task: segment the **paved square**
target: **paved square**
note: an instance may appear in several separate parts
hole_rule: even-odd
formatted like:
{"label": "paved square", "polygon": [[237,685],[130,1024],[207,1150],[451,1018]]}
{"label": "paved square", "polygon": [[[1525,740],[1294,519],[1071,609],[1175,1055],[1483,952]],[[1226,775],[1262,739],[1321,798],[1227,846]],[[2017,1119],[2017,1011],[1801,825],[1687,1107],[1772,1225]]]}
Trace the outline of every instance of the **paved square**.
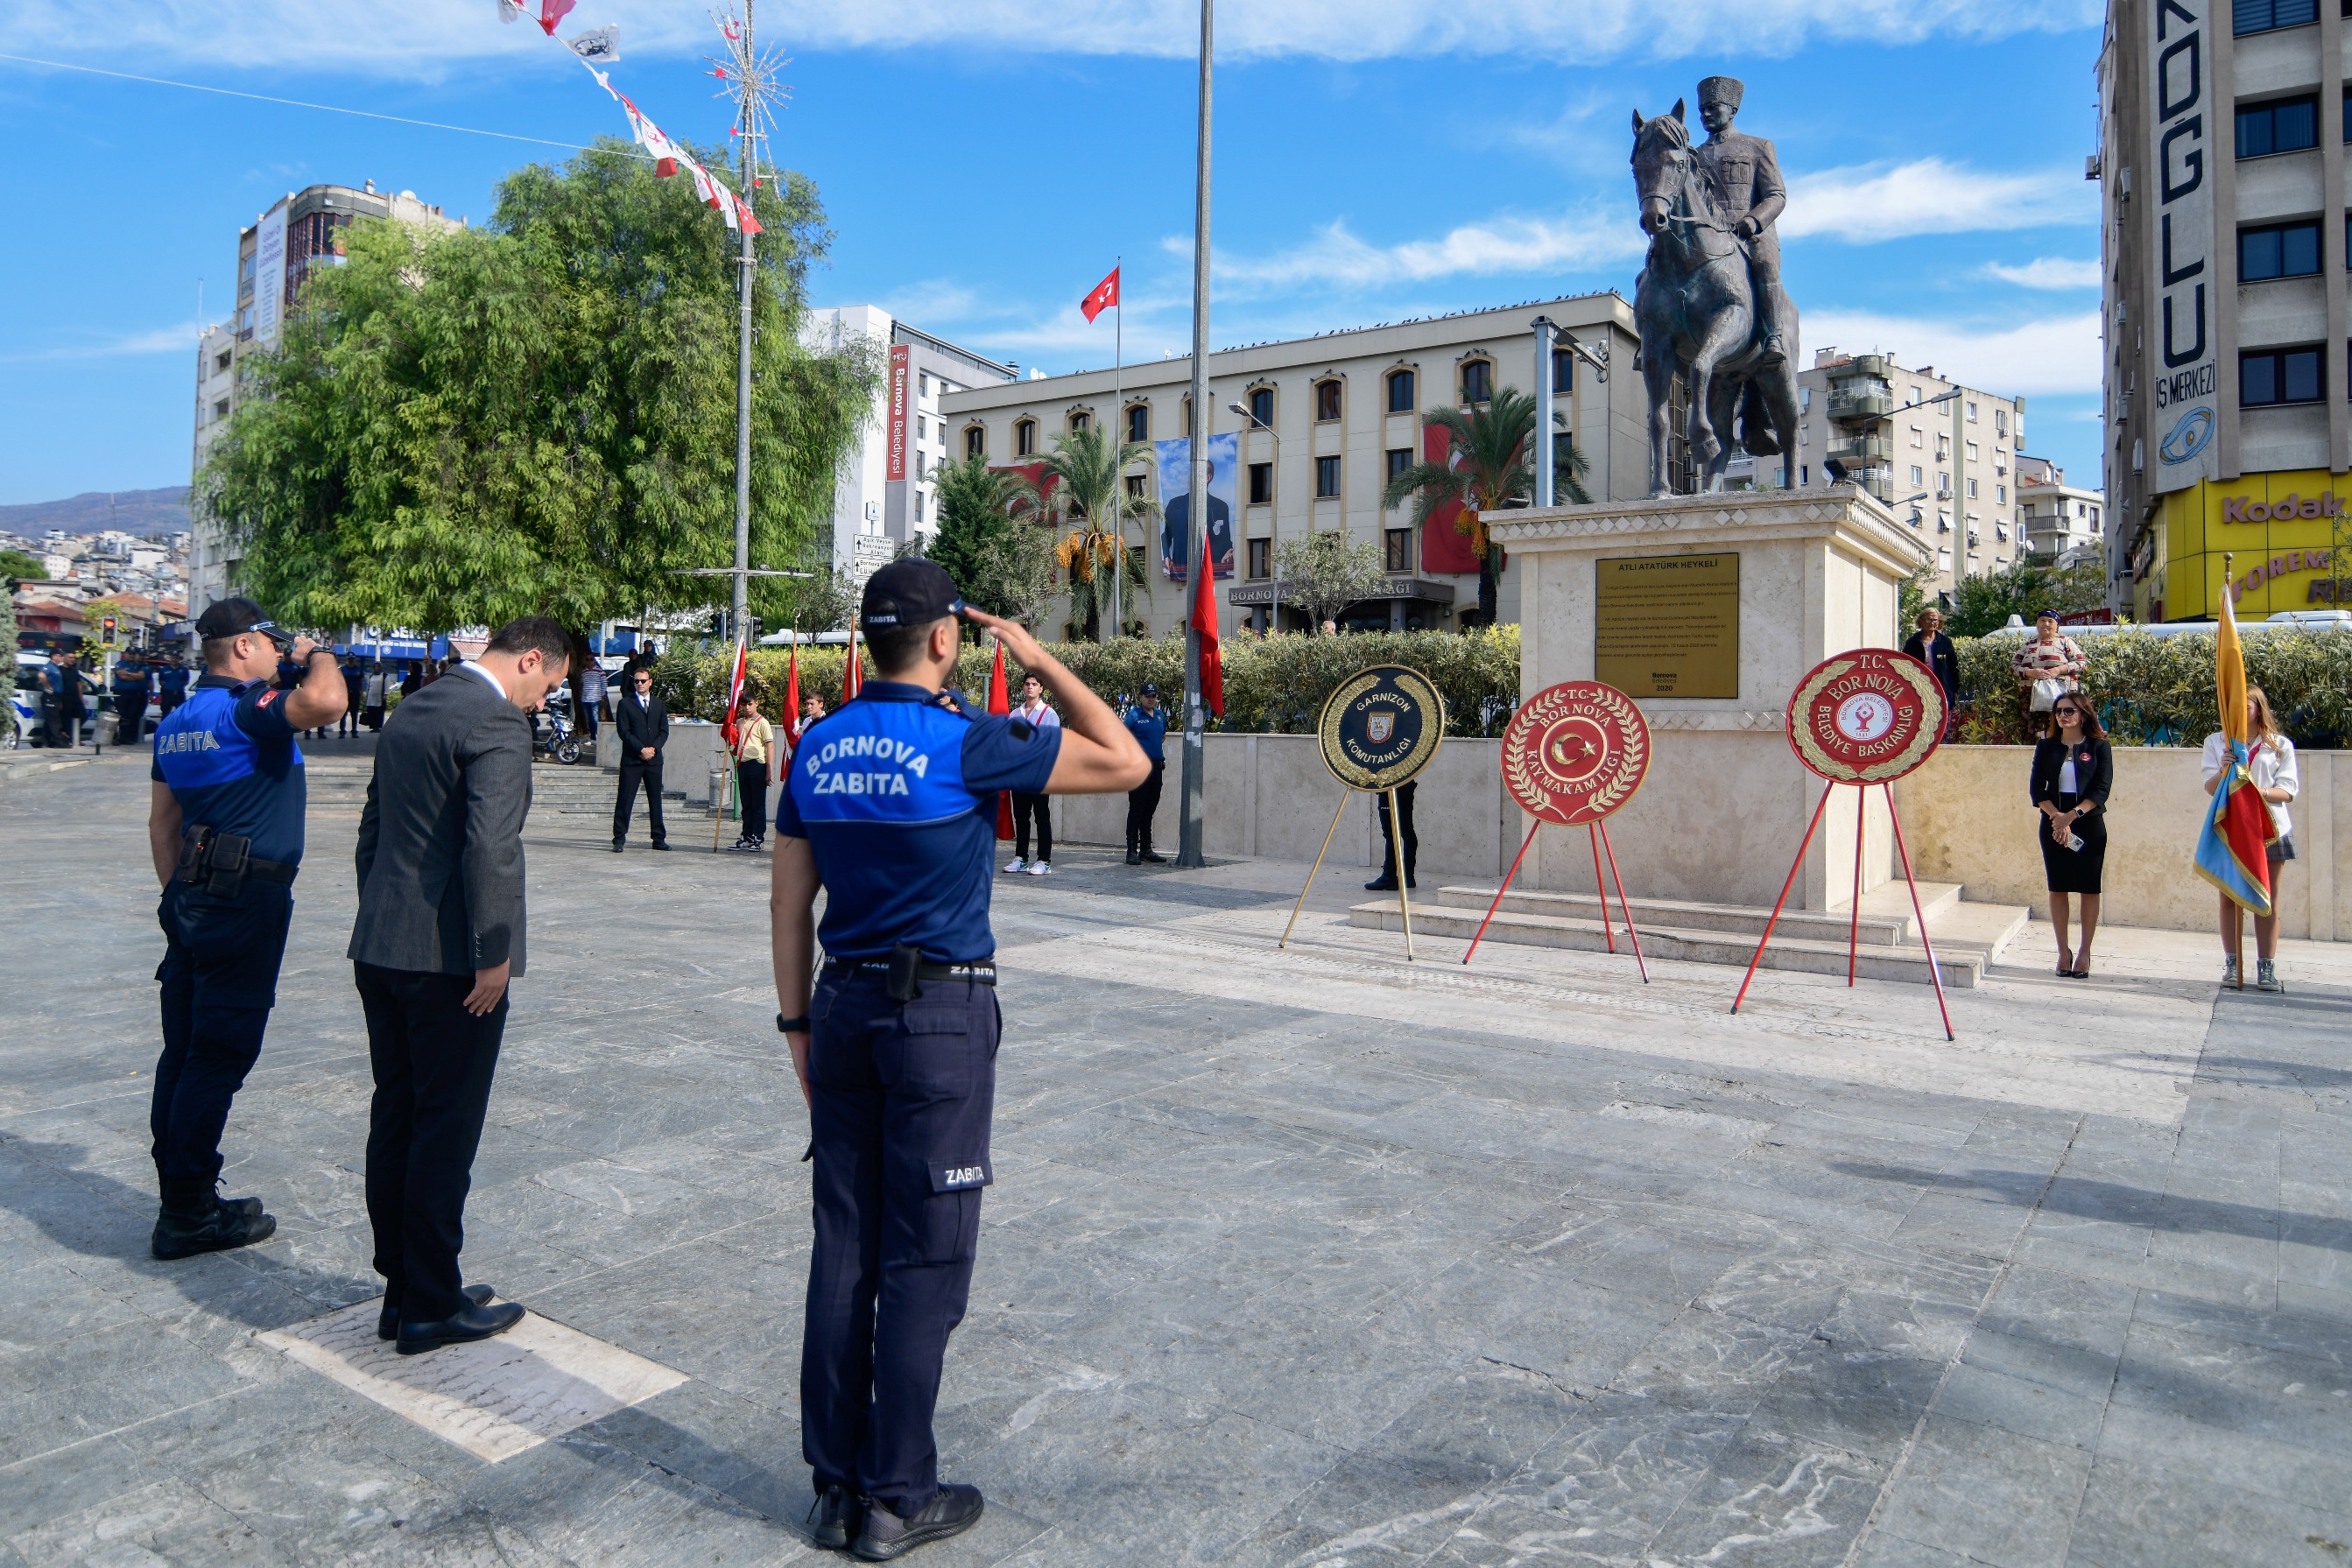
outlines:
{"label": "paved square", "polygon": [[[2210,939],[2110,931],[2091,985],[2056,980],[2047,926],[2036,925],[1952,1009],[1960,1040],[1944,1043],[1924,988],[1766,971],[1739,1019],[1725,1014],[1738,971],[1657,961],[1645,988],[1621,956],[1487,946],[1465,973],[1458,943],[1426,937],[1409,969],[1395,936],[1345,923],[1364,870],[1328,867],[1289,954],[1273,952],[1301,866],[1137,872],[1078,849],[1047,880],[999,879],[1004,1014],[995,1166],[970,1317],[951,1345],[939,1424],[945,1470],[988,1493],[982,1527],[915,1560],[938,1564],[2333,1564],[2352,1551],[2352,954],[2290,944],[2288,996],[2215,996]],[[362,755],[314,749],[310,845],[269,1044],[228,1128],[229,1188],[263,1194],[281,1228],[262,1248],[168,1265],[145,1255],[155,1200],[144,1133],[159,955],[137,758],[17,778],[0,799],[8,982],[0,1035],[0,1568],[80,1563],[717,1564],[811,1562],[795,1403],[808,1221],[804,1115],[770,1021],[763,862],[692,853],[610,855],[596,815],[536,811],[530,831],[533,971],[520,984],[468,1214],[467,1275],[530,1307],[532,1333],[481,1357],[374,1358],[373,1297],[361,1186],[369,1074],[344,947]]]}

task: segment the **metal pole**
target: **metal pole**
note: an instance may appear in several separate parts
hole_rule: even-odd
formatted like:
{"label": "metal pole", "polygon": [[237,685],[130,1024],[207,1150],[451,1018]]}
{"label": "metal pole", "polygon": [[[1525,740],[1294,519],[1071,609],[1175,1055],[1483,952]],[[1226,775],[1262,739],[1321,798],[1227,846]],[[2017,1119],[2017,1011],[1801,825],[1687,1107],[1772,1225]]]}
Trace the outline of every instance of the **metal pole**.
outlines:
{"label": "metal pole", "polygon": [[[1124,463],[1118,460],[1126,443],[1127,423],[1123,407],[1123,275],[1118,285],[1120,299],[1114,303],[1115,328],[1114,395],[1111,407],[1110,452],[1114,458],[1113,483],[1110,509],[1115,548],[1111,576],[1111,625],[1107,643],[1123,634],[1123,578],[1126,559],[1124,539]],[[1115,257],[1114,275],[1118,275],[1124,257]]]}
{"label": "metal pole", "polygon": [[1622,884],[1622,877],[1613,855],[1613,846],[1609,840],[1604,819],[1595,824],[1600,841],[1607,853],[1611,875],[1615,883],[1619,905],[1626,923],[1629,938],[1643,984],[1649,983],[1645,959],[1639,946],[1638,932]]}
{"label": "metal pole", "polygon": [[1890,782],[1881,784],[1885,796],[1906,878],[1910,892],[1922,944],[1930,966],[1931,975],[1948,1040],[1956,1040],[1940,977],[1940,966],[1934,954],[1926,919],[1917,895],[1916,883]]}
{"label": "metal pole", "polygon": [[[738,416],[735,541],[731,604],[732,625],[738,641],[747,636],[749,549],[751,503],[751,392],[755,260],[753,235],[746,228],[740,233]],[[756,105],[747,93],[740,100],[741,181],[749,201],[755,191]],[[753,59],[753,0],[746,0],[740,60]]]}
{"label": "metal pole", "polygon": [[1822,818],[1832,789],[1826,783],[1783,887],[1759,939],[1759,943],[1730,1010],[1737,1013],[1759,964],[1772,931]]}
{"label": "metal pole", "polygon": [[1462,961],[1466,967],[1507,891],[1509,885],[1542,823],[1541,818],[1532,823],[1519,852],[1515,858],[1502,883],[1493,902]]}
{"label": "metal pole", "polygon": [[1310,872],[1309,877],[1304,887],[1282,937],[1278,942],[1278,949],[1285,947],[1303,907],[1304,900],[1312,888],[1314,877],[1319,873],[1319,869],[1340,818],[1355,791],[1345,790]]}
{"label": "metal pole", "polygon": [[1855,986],[1858,952],[1859,904],[1863,879],[1864,843],[1866,826],[1867,789],[1858,789],[1854,876],[1850,915],[1849,988]]}
{"label": "metal pole", "polygon": [[[1196,201],[1191,394],[1192,428],[1188,434],[1189,466],[1187,559],[1190,571],[1214,574],[1207,555],[1210,463],[1207,444],[1214,422],[1209,390],[1210,231],[1213,0],[1201,0],[1196,162]],[[1204,867],[1202,825],[1205,714],[1201,689],[1201,635],[1192,623],[1191,608],[1198,583],[1187,596],[1185,643],[1185,699],[1178,867]]]}
{"label": "metal pole", "polygon": [[1551,434],[1554,419],[1554,390],[1553,361],[1555,325],[1540,314],[1533,322],[1535,340],[1536,411],[1535,427],[1530,438],[1535,476],[1534,504],[1539,509],[1555,506],[1555,465],[1551,459]]}
{"label": "metal pole", "polygon": [[1614,953],[1613,928],[1609,909],[1608,889],[1602,875],[1602,865],[1597,828],[1589,825],[1589,835],[1595,871],[1596,891],[1601,904],[1606,945],[1609,952]]}
{"label": "metal pole", "polygon": [[1414,961],[1414,950],[1408,894],[1408,881],[1403,856],[1402,827],[1399,818],[1395,789],[1390,789],[1385,794],[1391,862],[1391,871],[1394,877],[1399,898],[1408,963]]}

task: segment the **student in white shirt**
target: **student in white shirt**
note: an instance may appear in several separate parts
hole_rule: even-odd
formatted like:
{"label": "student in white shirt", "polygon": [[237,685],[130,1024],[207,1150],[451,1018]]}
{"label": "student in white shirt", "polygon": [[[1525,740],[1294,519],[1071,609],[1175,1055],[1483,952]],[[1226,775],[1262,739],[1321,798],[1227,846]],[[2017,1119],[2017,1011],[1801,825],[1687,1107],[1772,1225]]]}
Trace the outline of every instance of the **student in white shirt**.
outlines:
{"label": "student in white shirt", "polygon": [[[2267,991],[2284,990],[2275,967],[2278,925],[2277,910],[2285,863],[2296,858],[2288,804],[2298,796],[2300,784],[2293,741],[2279,731],[2264,693],[2259,686],[2247,686],[2249,771],[2257,791],[2267,805],[2277,837],[2267,848],[2273,913],[2253,919],[2258,956],[2256,988]],[[2223,986],[2240,985],[2242,931],[2242,908],[2225,894],[2219,895],[2221,940],[2225,956]],[[2229,744],[2218,729],[2205,739],[2202,758],[2203,783],[2209,796],[2214,793],[2230,758]]]}
{"label": "student in white shirt", "polygon": [[[1046,795],[1013,791],[1012,800],[1016,838],[1016,856],[1003,870],[1008,873],[1024,873],[1036,877],[1050,873],[1052,831]],[[1037,729],[1061,727],[1057,714],[1045,701],[1043,685],[1035,676],[1028,676],[1022,682],[1021,699],[1011,716]],[[1031,860],[1029,851],[1033,823],[1036,833],[1037,854]]]}

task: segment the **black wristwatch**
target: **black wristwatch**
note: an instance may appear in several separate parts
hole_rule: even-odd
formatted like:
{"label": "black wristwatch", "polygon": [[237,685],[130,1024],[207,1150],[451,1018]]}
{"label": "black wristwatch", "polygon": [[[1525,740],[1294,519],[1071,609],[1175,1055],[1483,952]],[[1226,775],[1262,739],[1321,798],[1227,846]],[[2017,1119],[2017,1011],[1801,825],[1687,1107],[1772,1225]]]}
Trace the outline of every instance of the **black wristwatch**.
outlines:
{"label": "black wristwatch", "polygon": [[793,1019],[787,1019],[779,1011],[776,1017],[776,1026],[779,1033],[809,1032],[812,1019],[805,1013]]}

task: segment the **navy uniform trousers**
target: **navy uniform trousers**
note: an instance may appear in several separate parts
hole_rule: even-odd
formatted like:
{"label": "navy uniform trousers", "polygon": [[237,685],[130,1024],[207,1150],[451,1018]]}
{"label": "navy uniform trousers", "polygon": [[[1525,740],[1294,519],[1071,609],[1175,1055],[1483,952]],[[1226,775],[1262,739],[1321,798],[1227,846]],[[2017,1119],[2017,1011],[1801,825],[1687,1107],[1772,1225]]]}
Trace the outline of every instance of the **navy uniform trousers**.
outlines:
{"label": "navy uniform trousers", "polygon": [[947,1340],[966,1312],[988,1156],[1000,1019],[993,988],[968,980],[926,981],[919,998],[901,1005],[887,997],[883,975],[826,967],[812,1000],[811,1079],[814,1227],[801,1381],[804,1452],[819,1491],[833,1484],[878,1500],[902,1518],[920,1510],[938,1488],[932,1423]]}
{"label": "navy uniform trousers", "polygon": [[150,1125],[163,1207],[178,1213],[208,1211],[222,1163],[219,1146],[230,1105],[259,1054],[289,931],[292,902],[289,885],[247,877],[235,900],[225,900],[175,877],[163,890],[158,918],[167,938],[167,953],[159,968],[163,1048],[156,1068]]}

